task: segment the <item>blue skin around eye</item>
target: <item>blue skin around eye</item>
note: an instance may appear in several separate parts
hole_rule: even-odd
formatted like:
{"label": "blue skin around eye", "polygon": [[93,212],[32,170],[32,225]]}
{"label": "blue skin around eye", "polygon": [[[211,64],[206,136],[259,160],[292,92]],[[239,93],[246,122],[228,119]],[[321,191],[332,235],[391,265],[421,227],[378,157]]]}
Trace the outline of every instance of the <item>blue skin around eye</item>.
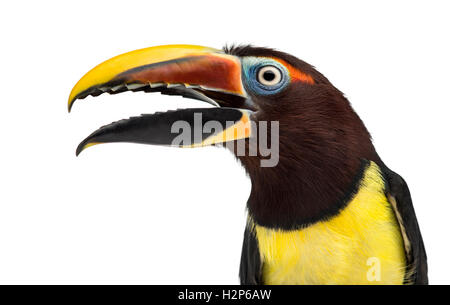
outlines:
{"label": "blue skin around eye", "polygon": [[[288,72],[286,68],[282,65],[276,61],[269,58],[245,57],[242,61],[244,76],[244,80],[246,87],[254,93],[258,95],[272,95],[280,92],[288,85],[290,81],[290,77]],[[273,66],[277,68],[281,71],[281,80],[278,84],[271,86],[267,86],[262,84],[258,81],[257,74],[259,70],[266,66]]]}

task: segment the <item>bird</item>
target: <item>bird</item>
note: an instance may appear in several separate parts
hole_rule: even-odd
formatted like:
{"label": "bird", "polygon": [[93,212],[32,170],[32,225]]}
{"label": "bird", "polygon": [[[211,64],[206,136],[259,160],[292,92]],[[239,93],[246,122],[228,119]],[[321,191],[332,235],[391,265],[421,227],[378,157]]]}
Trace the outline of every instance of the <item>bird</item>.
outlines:
{"label": "bird", "polygon": [[[210,105],[204,108],[189,108],[141,115],[117,121],[99,128],[83,140],[77,147],[76,156],[88,147],[101,143],[122,142],[181,147],[224,146],[230,149],[251,180],[251,189],[247,204],[247,216],[239,272],[240,283],[244,285],[272,284],[277,285],[315,285],[428,284],[426,252],[408,186],[402,177],[388,168],[379,156],[372,142],[372,138],[363,122],[353,109],[347,97],[313,66],[294,56],[276,49],[246,45],[233,45],[218,49],[200,46],[179,44],[145,48],[119,55],[100,64],[85,74],[72,89],[68,102],[69,113],[75,101],[104,93],[115,94],[127,91],[156,92],[204,101]],[[274,147],[269,157],[259,140],[265,137],[266,147]],[[243,151],[237,148],[242,143]]]}

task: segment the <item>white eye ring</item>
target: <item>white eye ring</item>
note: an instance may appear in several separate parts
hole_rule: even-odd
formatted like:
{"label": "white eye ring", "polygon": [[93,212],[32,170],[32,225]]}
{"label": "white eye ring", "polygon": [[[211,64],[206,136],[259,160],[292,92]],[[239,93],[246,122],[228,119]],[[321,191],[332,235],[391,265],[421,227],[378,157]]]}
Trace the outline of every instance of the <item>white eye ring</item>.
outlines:
{"label": "white eye ring", "polygon": [[268,86],[272,86],[276,85],[281,82],[282,78],[282,76],[281,72],[277,67],[273,66],[266,66],[259,69],[257,77],[258,81],[263,85]]}

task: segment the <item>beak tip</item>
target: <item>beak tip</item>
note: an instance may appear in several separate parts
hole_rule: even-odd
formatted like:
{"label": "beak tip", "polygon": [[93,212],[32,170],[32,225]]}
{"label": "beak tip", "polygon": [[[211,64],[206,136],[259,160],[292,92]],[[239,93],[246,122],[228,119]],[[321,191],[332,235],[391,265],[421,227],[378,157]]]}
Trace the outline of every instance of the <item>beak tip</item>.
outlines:
{"label": "beak tip", "polygon": [[68,113],[70,113],[75,100],[76,99],[69,99],[68,105],[67,107]]}
{"label": "beak tip", "polygon": [[82,141],[78,146],[76,150],[76,156],[79,156],[81,152],[85,150],[86,148],[99,144],[101,144],[101,142],[91,141],[93,140],[88,137],[88,138]]}
{"label": "beak tip", "polygon": [[80,144],[77,148],[75,153],[76,155],[77,158],[84,149],[84,145],[82,145]]}
{"label": "beak tip", "polygon": [[77,157],[78,157],[83,150],[88,147],[89,147],[89,141],[87,137],[86,139],[85,139],[81,142],[79,144],[76,149],[76,152],[75,153]]}

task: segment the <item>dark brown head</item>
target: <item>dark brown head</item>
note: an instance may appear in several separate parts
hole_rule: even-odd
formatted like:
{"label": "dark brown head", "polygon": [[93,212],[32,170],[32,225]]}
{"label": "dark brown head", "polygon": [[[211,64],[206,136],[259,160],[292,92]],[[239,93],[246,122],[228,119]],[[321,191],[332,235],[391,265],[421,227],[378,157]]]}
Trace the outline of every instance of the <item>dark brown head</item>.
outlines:
{"label": "dark brown head", "polygon": [[253,90],[251,85],[245,85],[246,91],[257,108],[256,121],[279,121],[279,161],[276,167],[261,167],[259,158],[247,156],[239,157],[250,176],[252,181],[252,190],[248,203],[249,211],[255,222],[261,225],[288,229],[305,225],[335,214],[342,208],[355,190],[365,164],[364,160],[379,160],[372,143],[368,131],[343,94],[337,89],[320,73],[310,65],[288,54],[270,49],[245,46],[225,49],[225,52],[244,58],[267,58],[274,59],[287,68],[287,72],[294,76],[282,91],[272,94],[267,94],[263,91]]}

